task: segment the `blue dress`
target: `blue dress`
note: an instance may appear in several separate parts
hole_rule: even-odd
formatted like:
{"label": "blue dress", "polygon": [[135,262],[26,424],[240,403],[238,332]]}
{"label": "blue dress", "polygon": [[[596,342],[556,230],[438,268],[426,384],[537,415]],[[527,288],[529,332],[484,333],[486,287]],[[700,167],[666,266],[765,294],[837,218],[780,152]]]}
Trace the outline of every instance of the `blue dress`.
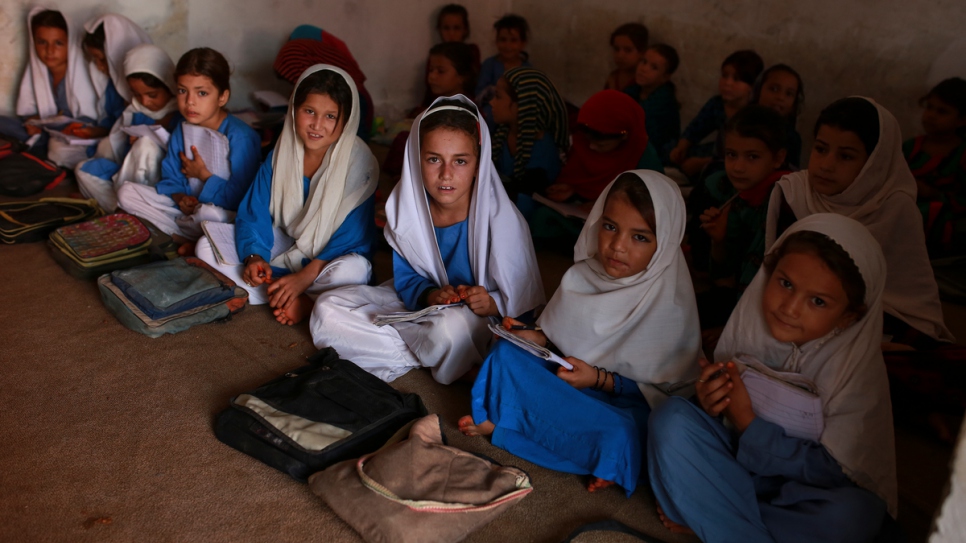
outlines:
{"label": "blue dress", "polygon": [[[257,254],[267,262],[271,260],[271,251],[274,241],[273,219],[270,212],[271,190],[273,170],[273,150],[259,169],[254,181],[239,206],[235,222],[236,247],[243,258],[248,255]],[[315,258],[319,260],[330,261],[341,256],[354,253],[362,255],[371,261],[376,232],[374,219],[375,199],[374,194],[351,211],[333,234],[327,244]],[[292,272],[289,269],[272,266],[272,277],[281,277]],[[303,175],[303,201],[308,199],[311,179]],[[303,267],[311,260],[307,258],[302,261]]]}
{"label": "blue dress", "polygon": [[[476,285],[469,258],[467,220],[450,226],[440,228],[434,227],[437,242],[442,260],[446,270],[450,285]],[[435,284],[429,279],[419,275],[405,259],[395,251],[393,251],[394,288],[409,311],[421,309],[420,299],[427,290],[444,286]]]}
{"label": "blue dress", "polygon": [[651,410],[635,382],[622,376],[621,395],[614,395],[590,389],[576,389],[555,375],[557,365],[534,356],[505,340],[499,340],[490,351],[472,388],[472,415],[476,424],[488,420],[496,426],[491,438],[493,444],[531,462],[553,470],[577,474],[588,474],[621,485],[630,497],[644,473],[642,469],[647,435],[647,420]]}
{"label": "blue dress", "polygon": [[98,120],[97,127],[108,128],[112,127],[122,114],[128,105],[124,99],[118,92],[112,80],[109,81],[104,94],[104,105],[105,113],[103,117]]}
{"label": "blue dress", "polygon": [[885,502],[873,493],[857,486],[843,473],[841,467],[822,445],[815,441],[787,436],[781,427],[757,417],[740,436],[734,434],[717,419],[710,417],[696,403],[673,396],[653,413],[650,422],[647,452],[647,462],[652,488],[666,515],[675,522],[688,526],[706,543],[729,542],[857,542],[873,540],[887,516]]}
{"label": "blue dress", "polygon": [[725,112],[724,102],[720,95],[716,95],[707,101],[703,107],[687,126],[682,134],[682,138],[690,142],[692,146],[689,150],[688,156],[695,157],[707,157],[716,155],[715,142],[699,145],[705,138],[723,128],[728,119]]}
{"label": "blue dress", "polygon": [[[258,169],[260,158],[260,139],[257,133],[237,117],[229,114],[219,126],[218,131],[226,135],[229,141],[229,159],[231,175],[228,180],[213,175],[205,182],[201,192],[197,197],[200,203],[209,203],[231,211],[237,210],[238,206],[248,189]],[[188,179],[181,171],[180,155],[184,150],[183,130],[175,129],[171,134],[168,145],[168,151],[162,163],[161,178],[156,187],[158,194],[170,196],[176,193],[192,195]]]}
{"label": "blue dress", "polygon": [[624,92],[634,98],[644,110],[646,129],[650,143],[655,147],[663,163],[668,163],[668,155],[670,151],[677,143],[681,136],[680,108],[675,98],[672,84],[665,83],[649,94],[643,101],[640,99],[641,87],[635,84],[626,88]]}
{"label": "blue dress", "polygon": [[[559,175],[562,166],[560,155],[552,136],[549,132],[545,132],[542,138],[534,142],[529,160],[525,169],[530,170],[544,170],[548,182],[552,184]],[[503,144],[500,159],[495,165],[499,174],[504,177],[512,179],[514,174],[514,168],[515,162],[508,145]]]}

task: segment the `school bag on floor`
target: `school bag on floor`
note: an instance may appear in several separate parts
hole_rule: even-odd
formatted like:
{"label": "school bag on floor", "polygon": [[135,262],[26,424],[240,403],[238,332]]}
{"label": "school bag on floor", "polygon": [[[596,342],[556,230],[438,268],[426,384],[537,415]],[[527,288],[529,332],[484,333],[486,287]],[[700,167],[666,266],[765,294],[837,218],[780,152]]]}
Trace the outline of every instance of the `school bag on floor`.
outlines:
{"label": "school bag on floor", "polygon": [[386,383],[350,362],[340,358],[333,348],[324,348],[308,359],[308,364],[285,374],[251,391],[232,398],[228,409],[219,414],[214,425],[214,433],[220,441],[302,481],[310,475],[335,463],[375,451],[408,423],[427,414],[419,395],[399,392]]}
{"label": "school bag on floor", "polygon": [[173,334],[187,329],[198,324],[227,320],[234,314],[243,309],[248,299],[247,291],[197,258],[182,258],[147,264],[113,272],[100,276],[97,282],[104,304],[124,326],[150,337],[158,337],[167,333]]}
{"label": "school bag on floor", "polygon": [[107,272],[150,262],[149,249],[152,243],[152,234],[145,224],[133,216],[122,212],[59,228],[50,234],[48,242],[53,258],[71,275],[80,279],[93,279]]}
{"label": "school bag on floor", "polygon": [[17,151],[11,142],[0,141],[0,194],[19,197],[28,196],[57,187],[66,177],[66,171],[51,162],[39,158],[25,151]]}
{"label": "school bag on floor", "polygon": [[46,239],[51,231],[62,226],[84,221],[100,215],[102,212],[94,199],[87,200],[64,198],[43,198],[38,201],[0,203],[0,241],[7,244],[34,242]]}

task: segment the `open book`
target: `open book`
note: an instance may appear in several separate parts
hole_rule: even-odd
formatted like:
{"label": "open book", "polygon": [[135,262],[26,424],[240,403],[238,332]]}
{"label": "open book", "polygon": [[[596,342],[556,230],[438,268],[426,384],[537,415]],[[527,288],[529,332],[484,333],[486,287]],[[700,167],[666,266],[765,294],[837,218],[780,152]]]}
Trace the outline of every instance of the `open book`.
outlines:
{"label": "open book", "polygon": [[499,337],[508,341],[527,352],[545,360],[552,361],[569,370],[573,370],[573,365],[557,355],[545,347],[540,346],[533,342],[518,336],[511,333],[501,326],[490,324],[489,330]]}
{"label": "open book", "polygon": [[71,145],[77,145],[84,146],[97,144],[102,138],[81,137],[73,135],[67,134],[61,131],[53,129],[48,126],[44,126],[44,130],[48,132],[52,137],[65,142]]}
{"label": "open book", "polygon": [[590,214],[579,207],[579,205],[556,202],[545,197],[535,192],[532,196],[533,200],[550,208],[567,217],[572,217],[586,221],[589,215]]}
{"label": "open book", "polygon": [[[196,147],[209,171],[214,175],[227,180],[231,174],[229,158],[229,142],[227,136],[217,131],[185,122],[181,125],[184,138],[184,153],[190,159],[194,158],[192,146]],[[189,178],[189,183],[194,195],[199,194],[204,184],[198,178]]]}
{"label": "open book", "polygon": [[462,306],[464,302],[458,302],[451,304],[442,304],[429,306],[421,310],[415,311],[395,312],[383,314],[377,314],[372,322],[377,326],[384,326],[397,323],[414,321],[427,315],[441,311],[451,307]]}
{"label": "open book", "polygon": [[752,408],[756,415],[785,429],[786,435],[818,441],[824,430],[824,416],[821,398],[817,394],[817,388],[812,381],[797,373],[781,372],[771,369],[756,359],[745,355],[739,355],[734,361],[745,368],[741,376],[752,402]]}
{"label": "open book", "polygon": [[[236,266],[241,265],[241,260],[238,255],[235,238],[235,224],[210,221],[203,221],[201,227],[209,241],[216,259],[220,264],[228,266]],[[285,252],[294,242],[291,238],[275,229],[275,238],[271,253],[270,260]]]}
{"label": "open book", "polygon": [[163,125],[155,124],[153,125],[134,125],[121,127],[121,131],[131,136],[138,137],[147,137],[163,149],[167,149],[167,146],[170,135]]}

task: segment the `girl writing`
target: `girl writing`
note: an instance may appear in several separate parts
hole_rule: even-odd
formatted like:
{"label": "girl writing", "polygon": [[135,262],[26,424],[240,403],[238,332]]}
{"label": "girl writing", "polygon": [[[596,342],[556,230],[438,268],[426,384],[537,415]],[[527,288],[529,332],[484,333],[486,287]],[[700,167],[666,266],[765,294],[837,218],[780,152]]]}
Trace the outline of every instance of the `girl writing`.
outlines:
{"label": "girl writing", "polygon": [[[816,213],[794,224],[776,243],[727,324],[716,349],[714,364],[702,360],[696,402],[671,397],[650,419],[647,450],[649,475],[665,525],[675,531],[693,530],[705,542],[839,541],[844,542],[873,541],[888,515],[896,515],[897,491],[893,426],[888,383],[879,345],[886,262],[874,237],[858,222],[840,215]],[[767,382],[781,387],[783,397],[795,396],[785,389],[792,378],[815,394],[802,391],[822,420],[816,425],[780,425],[781,418],[761,401],[763,394],[749,395],[748,386],[761,391],[760,365],[780,373]]]}
{"label": "girl writing", "polygon": [[[653,383],[677,382],[695,374],[701,344],[693,288],[680,245],[684,233],[685,205],[677,185],[659,173],[641,170],[622,174],[609,185],[595,204],[574,249],[574,265],[565,273],[560,286],[537,322],[543,331],[511,332],[566,354],[571,370],[531,355],[507,341],[499,340],[488,356],[473,388],[472,415],[459,419],[460,430],[467,435],[491,435],[492,443],[536,464],[564,472],[593,475],[588,491],[616,483],[630,494],[635,490],[642,468],[648,414],[668,398]],[[504,319],[507,329],[522,322]]]}
{"label": "girl writing", "polygon": [[371,269],[370,259],[375,238],[374,219],[374,194],[378,178],[378,166],[369,148],[355,135],[360,115],[358,94],[348,73],[329,65],[316,65],[306,70],[297,82],[279,142],[261,167],[251,187],[241,202],[235,224],[235,240],[238,255],[244,259],[240,266],[225,266],[218,263],[207,238],[202,238],[196,247],[199,257],[247,288],[252,305],[269,303],[279,323],[290,325],[302,321],[311,311],[314,297],[325,290],[342,286],[368,283]]}
{"label": "girl writing", "polygon": [[[224,109],[230,96],[230,70],[227,62],[221,54],[209,48],[197,48],[184,53],[176,67],[178,109],[185,120],[180,130],[175,130],[169,139],[167,154],[162,163],[161,179],[155,187],[134,183],[124,183],[118,190],[118,201],[121,208],[152,223],[180,244],[179,255],[188,256],[194,254],[194,241],[201,237],[201,221],[227,222],[231,221],[258,168],[260,153],[258,135],[247,125]],[[185,133],[189,124],[212,131],[217,134],[200,133],[199,138],[210,138],[204,141],[227,141],[228,176],[214,175],[194,143],[187,149]],[[222,157],[209,157],[219,162]]]}
{"label": "girl writing", "polygon": [[150,44],[142,44],[131,49],[125,57],[123,68],[126,82],[132,93],[131,101],[112,128],[107,138],[99,142],[95,158],[80,163],[75,170],[80,191],[87,197],[96,199],[102,209],[112,213],[117,207],[116,189],[124,182],[131,182],[153,186],[159,181],[161,163],[167,150],[149,137],[136,138],[125,133],[122,128],[140,125],[160,125],[168,133],[174,132],[183,119],[178,111],[178,105],[173,91],[175,87],[174,73],[175,67],[168,54],[158,47]]}
{"label": "girl writing", "polygon": [[610,43],[613,53],[613,58],[616,68],[609,75],[605,83],[604,89],[622,91],[635,82],[635,72],[644,52],[648,46],[649,33],[647,28],[641,23],[626,23],[614,30],[610,37]]}
{"label": "girl writing", "polygon": [[676,86],[670,79],[679,66],[679,58],[676,50],[667,44],[655,44],[645,50],[641,59],[636,68],[634,83],[623,90],[638,102],[645,112],[646,131],[651,142],[661,157],[663,162],[667,163],[670,147],[677,143],[680,136],[680,106],[676,97]]}
{"label": "girl writing", "polygon": [[[316,347],[333,346],[341,355],[385,381],[391,381],[415,367],[431,367],[435,380],[448,385],[482,362],[490,344],[489,316],[520,315],[544,303],[545,299],[536,261],[526,224],[506,194],[493,167],[488,133],[473,103],[463,95],[448,99],[439,99],[417,119],[409,139],[404,174],[387,201],[385,237],[393,250],[393,281],[378,287],[349,287],[326,292],[319,297],[309,323]],[[464,304],[434,312],[414,321],[378,327],[371,323],[376,315],[456,302]]]}

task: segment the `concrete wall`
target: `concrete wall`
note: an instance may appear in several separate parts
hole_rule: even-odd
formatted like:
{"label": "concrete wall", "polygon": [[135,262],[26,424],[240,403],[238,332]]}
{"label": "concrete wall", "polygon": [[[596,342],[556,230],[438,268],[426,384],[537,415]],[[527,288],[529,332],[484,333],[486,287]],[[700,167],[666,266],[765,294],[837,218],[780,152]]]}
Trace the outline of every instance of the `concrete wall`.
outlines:
{"label": "concrete wall", "polygon": [[[471,13],[472,40],[480,45],[484,57],[494,52],[491,24],[500,14],[511,10],[527,17],[533,30],[530,48],[532,63],[548,72],[566,98],[578,104],[600,88],[611,66],[608,34],[623,21],[642,21],[650,28],[654,42],[663,41],[677,47],[683,63],[675,77],[686,123],[715,91],[720,63],[728,53],[741,48],[756,48],[767,64],[786,62],[800,71],[806,83],[806,105],[799,126],[806,140],[819,110],[834,99],[851,94],[870,95],[895,112],[908,136],[919,130],[917,99],[936,81],[952,75],[966,76],[966,39],[960,36],[966,21],[966,2],[955,0],[859,0],[847,3],[836,0],[815,0],[811,2],[680,0],[672,3],[649,0],[569,0],[565,3],[551,0],[463,1]],[[209,45],[224,53],[235,67],[233,108],[248,105],[247,92],[259,88],[285,89],[272,75],[271,61],[291,28],[305,22],[322,26],[347,42],[369,78],[367,84],[380,113],[391,118],[415,103],[422,90],[422,69],[427,49],[436,41],[434,12],[446,0],[258,0],[60,0],[61,7],[70,19],[81,23],[96,14],[113,11],[124,14],[145,27],[158,44],[167,49],[175,59],[190,47]],[[0,111],[11,111],[26,52],[24,22],[30,1],[0,0]]]}

